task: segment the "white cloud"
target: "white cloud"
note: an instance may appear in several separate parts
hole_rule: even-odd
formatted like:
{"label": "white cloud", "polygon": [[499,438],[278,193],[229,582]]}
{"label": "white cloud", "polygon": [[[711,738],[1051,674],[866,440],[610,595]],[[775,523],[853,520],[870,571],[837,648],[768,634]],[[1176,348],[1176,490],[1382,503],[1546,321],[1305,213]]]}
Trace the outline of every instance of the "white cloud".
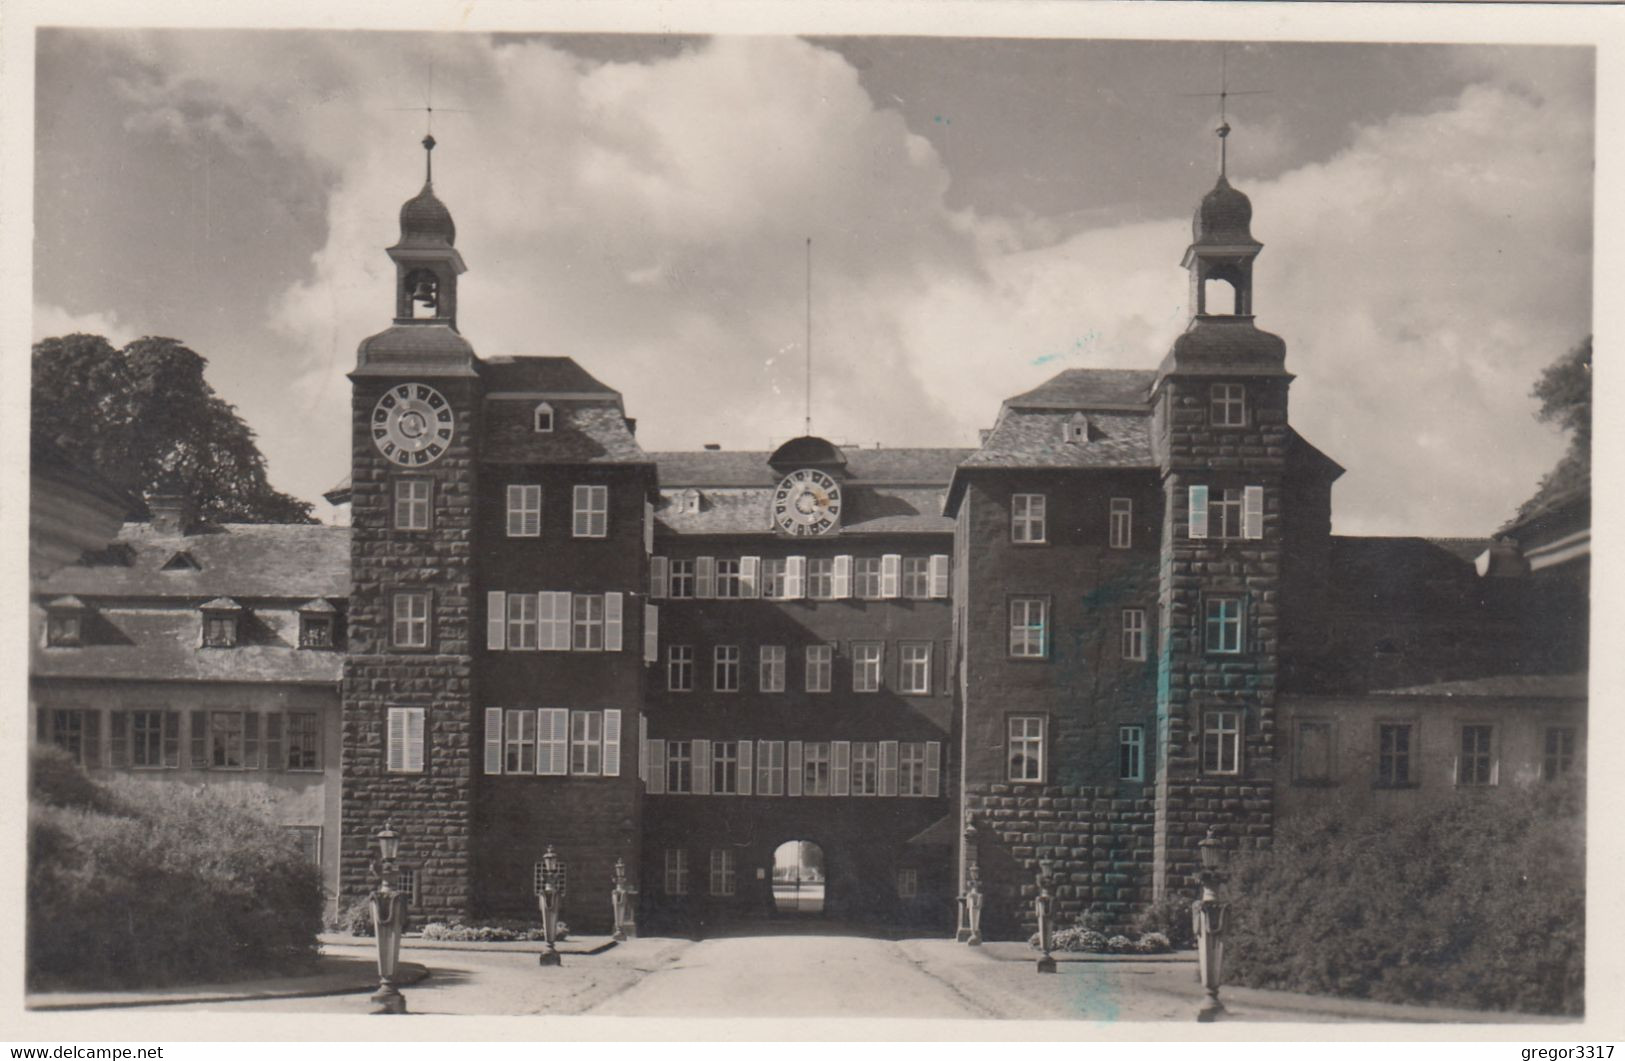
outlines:
{"label": "white cloud", "polygon": [[[237,119],[335,173],[327,244],[313,257],[311,277],[278,300],[275,323],[307,352],[289,371],[288,406],[300,410],[298,438],[261,429],[273,466],[344,465],[348,369],[358,340],[388,324],[396,208],[416,190],[421,160],[395,107],[416,96],[429,47],[448,99],[473,111],[437,119],[436,188],[454,213],[469,271],[460,290],[462,328],[483,354],[568,354],[623,393],[648,448],[761,447],[800,430],[804,238],[814,236],[815,429],[843,441],[968,446],[1003,398],[1070,366],[1154,367],[1186,320],[1185,277],[1176,264],[1189,237],[1188,218],[1077,231],[1051,219],[979,216],[944,205],[951,176],[932,147],[868,95],[841,56],[797,39],[720,39],[656,62],[593,64],[536,42],[494,45],[475,38],[262,42],[223,61],[217,43],[165,37],[160,68],[192,71],[147,95],[154,121],[196,120],[199,99]],[[1361,130],[1341,155],[1245,188],[1255,202],[1255,234],[1267,244],[1256,275],[1259,324],[1287,338],[1298,429],[1351,470],[1337,489],[1340,532],[1486,533],[1505,517],[1558,455],[1562,441],[1532,420],[1528,390],[1541,368],[1589,331],[1591,128],[1583,86],[1561,78],[1500,84],[1491,71],[1456,99]],[[1258,152],[1288,153],[1278,129],[1255,133]]]}
{"label": "white cloud", "polygon": [[75,314],[53,304],[35,303],[32,313],[32,341],[78,333],[102,335],[115,347],[121,347],[141,334],[110,311]]}

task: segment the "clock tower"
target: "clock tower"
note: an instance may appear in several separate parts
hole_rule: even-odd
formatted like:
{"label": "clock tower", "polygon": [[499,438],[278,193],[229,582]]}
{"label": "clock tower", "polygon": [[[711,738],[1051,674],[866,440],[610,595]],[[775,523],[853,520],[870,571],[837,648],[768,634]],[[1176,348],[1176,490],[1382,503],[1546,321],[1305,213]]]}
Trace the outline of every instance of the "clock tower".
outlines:
{"label": "clock tower", "polygon": [[341,889],[348,898],[368,891],[372,838],[388,821],[401,836],[402,886],[415,892],[414,907],[430,918],[467,911],[472,894],[470,847],[475,706],[471,662],[477,420],[481,396],[477,355],[456,327],[457,279],[465,270],[450,213],[434,193],[430,163],[435,141],[426,136],[426,181],[421,191],[400,208],[400,239],[386,251],[396,265],[393,324],[360,344],[352,380],[352,581],[343,687]]}

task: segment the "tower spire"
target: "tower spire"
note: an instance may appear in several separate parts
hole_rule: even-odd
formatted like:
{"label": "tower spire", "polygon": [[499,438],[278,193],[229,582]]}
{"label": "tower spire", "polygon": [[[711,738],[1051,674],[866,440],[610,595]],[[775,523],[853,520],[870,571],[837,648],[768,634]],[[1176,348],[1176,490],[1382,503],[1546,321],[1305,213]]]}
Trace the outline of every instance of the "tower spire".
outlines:
{"label": "tower spire", "polygon": [[426,152],[426,184],[432,184],[432,152],[437,143],[431,133],[427,133],[421,142]]}

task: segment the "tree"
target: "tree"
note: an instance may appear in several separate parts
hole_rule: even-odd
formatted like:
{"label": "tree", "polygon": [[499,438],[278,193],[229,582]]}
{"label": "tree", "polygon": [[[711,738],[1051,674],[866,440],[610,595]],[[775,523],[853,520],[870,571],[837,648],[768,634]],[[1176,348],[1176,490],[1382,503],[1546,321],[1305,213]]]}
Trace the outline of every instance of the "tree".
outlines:
{"label": "tree", "polygon": [[98,472],[136,499],[158,489],[185,494],[198,517],[215,522],[312,522],[310,504],[271,488],[254,434],[231,405],[215,394],[203,376],[208,361],[175,339],[156,337],[139,338],[118,351],[102,336],[78,333],[35,343],[32,358],[32,430],[55,444],[72,460]]}
{"label": "tree", "polygon": [[1542,422],[1554,423],[1570,434],[1568,449],[1557,465],[1542,479],[1534,495],[1520,506],[1516,518],[1521,519],[1557,497],[1590,483],[1592,388],[1592,337],[1588,337],[1545,369],[1530,394],[1542,403],[1536,417]]}

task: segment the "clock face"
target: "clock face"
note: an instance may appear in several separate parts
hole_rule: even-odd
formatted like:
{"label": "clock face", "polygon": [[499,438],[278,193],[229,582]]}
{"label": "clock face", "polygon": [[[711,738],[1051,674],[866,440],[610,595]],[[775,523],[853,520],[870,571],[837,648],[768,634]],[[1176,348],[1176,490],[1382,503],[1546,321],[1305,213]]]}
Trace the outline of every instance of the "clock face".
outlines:
{"label": "clock face", "polygon": [[838,526],[841,507],[841,495],[838,483],[830,476],[817,470],[801,469],[790,473],[780,483],[774,495],[772,516],[777,527],[791,535],[817,535],[831,532]]}
{"label": "clock face", "polygon": [[434,388],[418,383],[407,383],[395,386],[381,397],[373,410],[371,428],[374,443],[385,457],[398,465],[415,467],[430,464],[444,454],[454,437],[455,419],[449,402]]}

